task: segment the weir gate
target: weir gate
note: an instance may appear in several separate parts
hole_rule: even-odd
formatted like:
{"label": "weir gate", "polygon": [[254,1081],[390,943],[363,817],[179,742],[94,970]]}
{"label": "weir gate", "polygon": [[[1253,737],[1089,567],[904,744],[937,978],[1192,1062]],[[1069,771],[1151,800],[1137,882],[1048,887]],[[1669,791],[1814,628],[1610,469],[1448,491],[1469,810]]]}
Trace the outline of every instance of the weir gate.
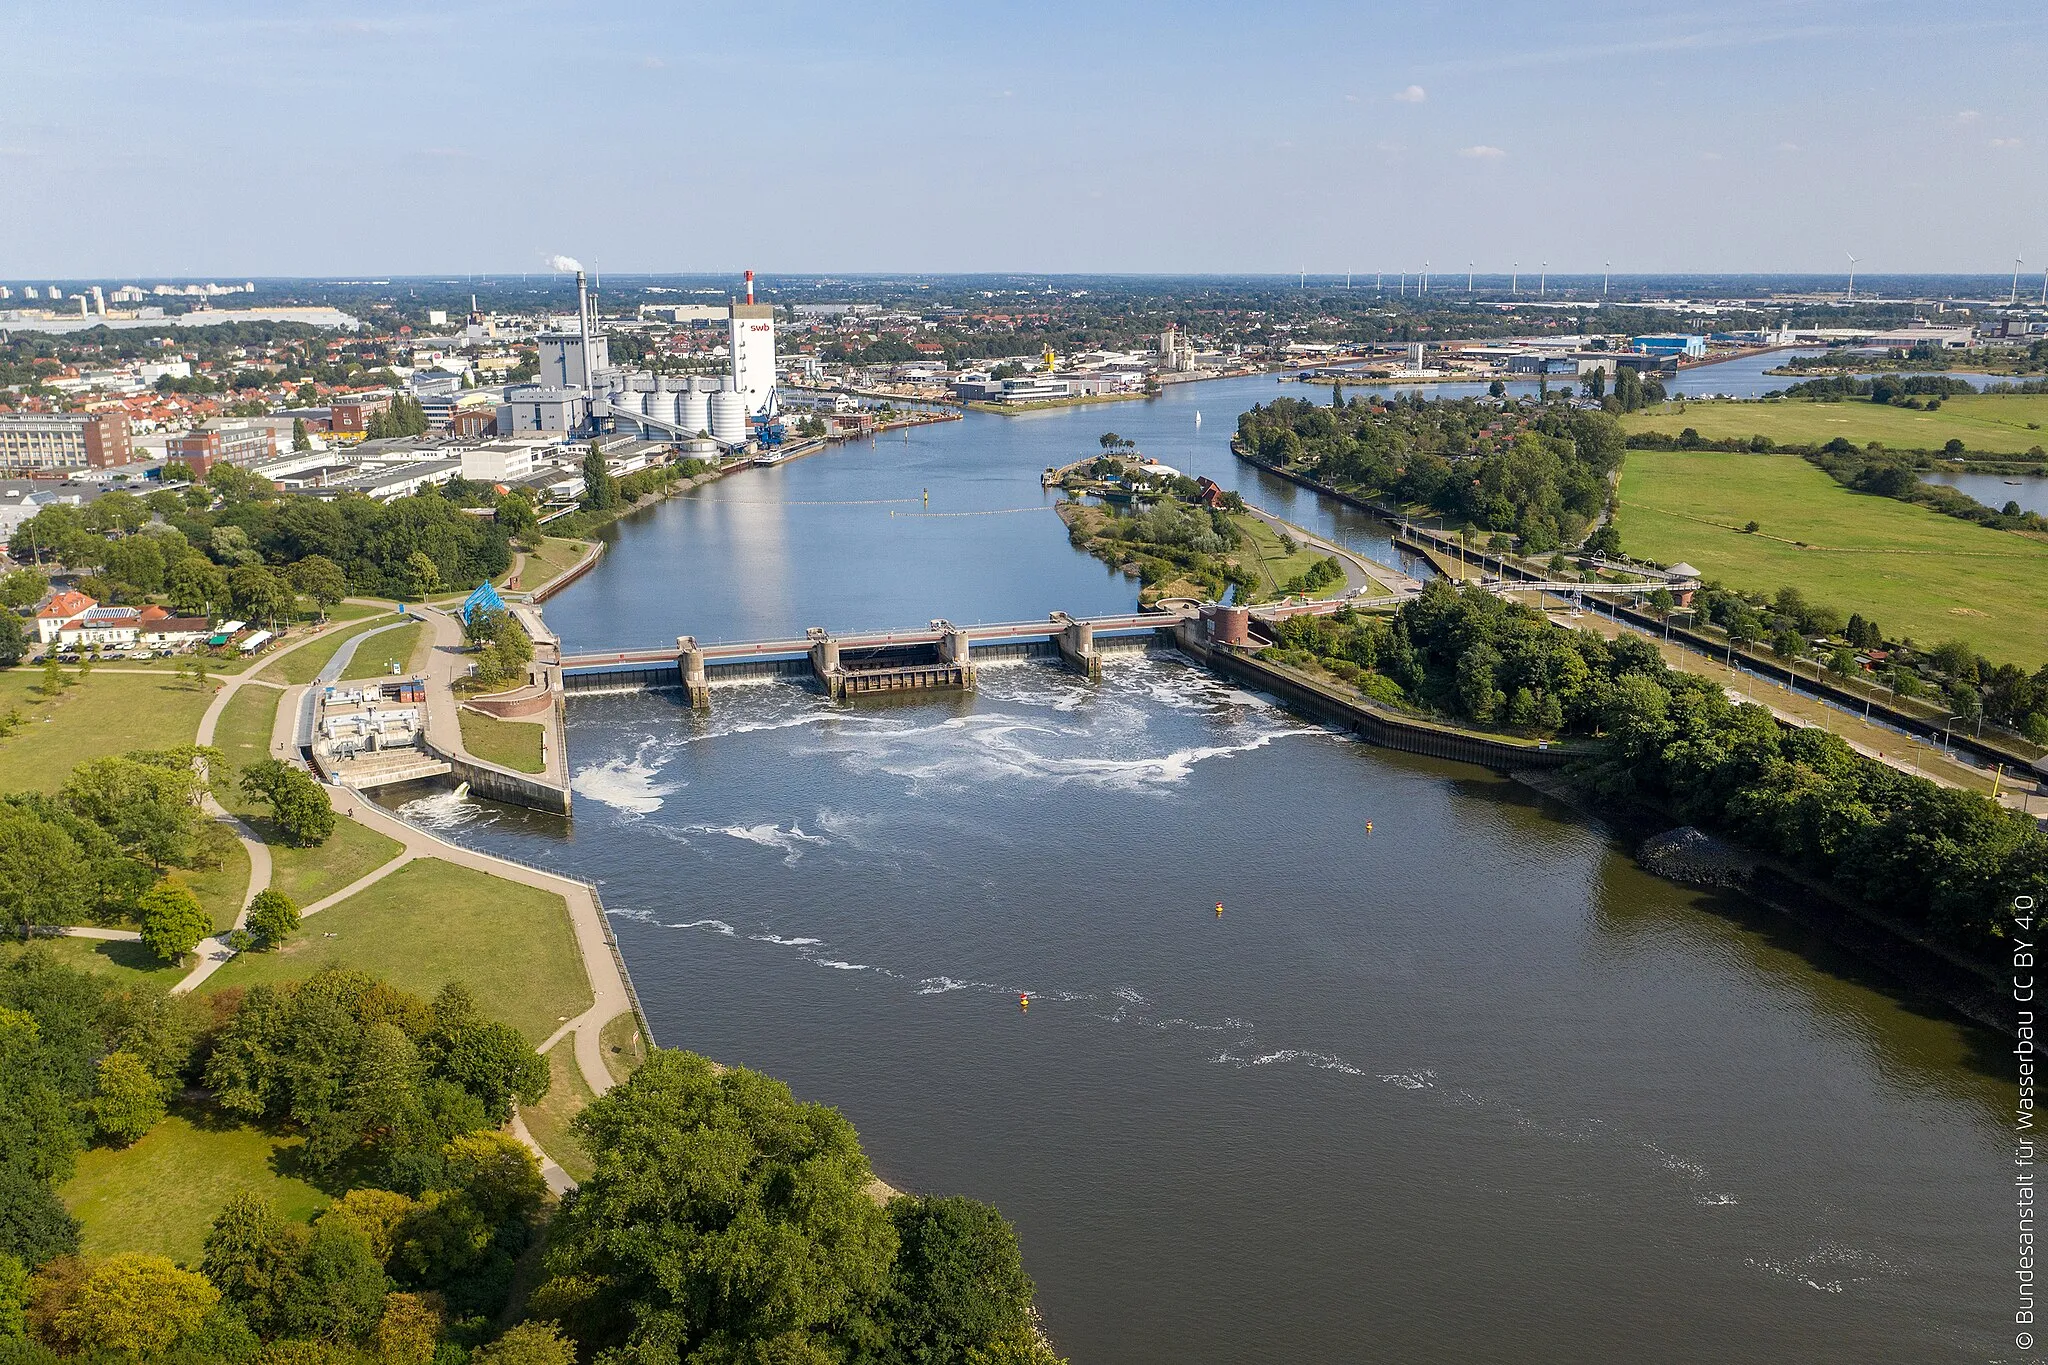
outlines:
{"label": "weir gate", "polygon": [[754,642],[701,643],[694,637],[680,636],[672,648],[563,654],[559,666],[564,696],[652,690],[681,690],[693,707],[709,707],[713,684],[784,678],[811,683],[835,701],[908,692],[973,691],[977,665],[1004,659],[1056,656],[1065,668],[1099,679],[1103,653],[1175,643],[1178,628],[1197,619],[1191,607],[1107,617],[1077,618],[1057,611],[1041,621],[962,626],[936,619],[923,628],[878,632],[836,633],[813,627],[803,637]]}

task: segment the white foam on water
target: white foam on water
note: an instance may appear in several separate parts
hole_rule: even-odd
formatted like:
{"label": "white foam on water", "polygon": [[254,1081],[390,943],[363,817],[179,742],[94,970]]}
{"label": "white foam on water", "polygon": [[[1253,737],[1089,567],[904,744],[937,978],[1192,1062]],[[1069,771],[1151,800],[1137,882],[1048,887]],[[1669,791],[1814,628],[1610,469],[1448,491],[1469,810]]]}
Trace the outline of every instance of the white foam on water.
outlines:
{"label": "white foam on water", "polygon": [[801,947],[819,945],[824,941],[813,937],[801,937],[785,938],[772,934],[757,934],[748,936],[754,941],[771,943],[780,946]]}
{"label": "white foam on water", "polygon": [[644,761],[648,746],[644,744],[639,753],[629,758],[616,758],[586,767],[573,775],[570,786],[576,795],[628,814],[646,816],[660,810],[666,798],[681,789],[682,783],[664,783],[658,780],[660,769]]}
{"label": "white foam on water", "polygon": [[772,822],[752,825],[700,826],[687,827],[688,832],[724,835],[763,847],[782,851],[785,865],[794,865],[801,857],[806,846],[827,846],[832,842],[829,838],[804,832],[793,820],[787,830]]}
{"label": "white foam on water", "polygon": [[718,919],[701,919],[690,921],[665,924],[661,927],[673,929],[704,929],[726,937],[737,937],[737,930],[730,924]]}
{"label": "white foam on water", "polygon": [[398,808],[399,816],[434,830],[453,830],[472,824],[485,814],[485,807],[451,791],[409,800]]}

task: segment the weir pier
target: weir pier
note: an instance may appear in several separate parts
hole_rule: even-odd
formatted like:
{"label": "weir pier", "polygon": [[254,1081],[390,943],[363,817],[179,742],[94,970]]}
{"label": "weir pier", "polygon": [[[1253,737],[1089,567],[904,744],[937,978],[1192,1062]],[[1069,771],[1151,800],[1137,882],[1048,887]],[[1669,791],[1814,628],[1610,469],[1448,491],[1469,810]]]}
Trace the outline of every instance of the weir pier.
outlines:
{"label": "weir pier", "polygon": [[713,684],[775,679],[809,681],[834,701],[909,692],[962,692],[975,690],[977,666],[996,660],[1034,657],[1057,658],[1063,666],[1092,680],[1100,680],[1103,653],[1173,644],[1177,628],[1198,615],[1193,604],[1168,609],[1087,619],[1053,611],[1045,620],[962,626],[938,618],[922,628],[875,632],[836,632],[813,626],[801,637],[761,641],[705,643],[692,636],[679,636],[673,648],[563,654],[559,674],[564,696],[669,689],[682,691],[693,708],[710,707]]}

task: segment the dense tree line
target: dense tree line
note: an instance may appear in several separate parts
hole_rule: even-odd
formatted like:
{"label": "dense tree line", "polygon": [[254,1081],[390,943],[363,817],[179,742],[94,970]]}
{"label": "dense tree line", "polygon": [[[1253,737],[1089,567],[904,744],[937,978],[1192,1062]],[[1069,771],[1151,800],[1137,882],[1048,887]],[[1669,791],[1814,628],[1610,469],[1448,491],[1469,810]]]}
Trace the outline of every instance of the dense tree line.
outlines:
{"label": "dense tree line", "polygon": [[1668,669],[1650,641],[1629,635],[1609,642],[1590,632],[1559,629],[1531,608],[1438,579],[1391,619],[1352,615],[1292,619],[1281,627],[1281,658],[1316,659],[1373,694],[1429,708],[1465,721],[1528,733],[1596,737],[1597,755],[1585,764],[1585,778],[1610,798],[1648,802],[1682,819],[1714,827],[1827,881],[1907,925],[1989,959],[1995,956],[2005,908],[2016,895],[2048,896],[2048,840],[2029,819],[1975,793],[1944,788],[1862,756],[1825,730],[1782,728],[1764,707],[1733,704],[1713,680]]}
{"label": "dense tree line", "polygon": [[383,503],[356,494],[329,501],[278,493],[270,484],[225,463],[211,470],[205,482],[180,491],[161,489],[144,497],[114,490],[87,506],[48,505],[23,522],[8,541],[14,556],[96,570],[81,585],[103,600],[133,602],[160,596],[181,612],[235,611],[250,620],[289,614],[298,590],[328,606],[349,592],[415,598],[433,591],[464,589],[504,572],[512,562],[508,531],[490,519],[471,516],[435,489]]}
{"label": "dense tree line", "polygon": [[1792,383],[1782,391],[1782,397],[1820,401],[1837,401],[1862,397],[1883,405],[1923,407],[1923,403],[1908,400],[1931,396],[1938,399],[1977,393],[1977,389],[1969,382],[1941,375],[1909,374],[1860,378],[1850,375],[1834,375]]}
{"label": "dense tree line", "polygon": [[[547,1087],[547,1065],[508,1025],[485,1019],[458,985],[428,1002],[357,973],[326,972],[300,983],[200,999],[143,987],[118,990],[36,946],[0,967],[0,1361],[274,1362],[457,1361],[494,1331],[519,1258],[540,1232],[546,1190],[532,1154],[497,1130],[514,1098],[533,1100]],[[78,1226],[53,1194],[87,1143],[129,1144],[156,1124],[179,1089],[203,1084],[220,1108],[304,1132],[313,1177],[340,1195],[309,1228],[247,1194],[232,1198],[215,1219],[198,1266],[181,1267],[158,1255],[78,1256]],[[512,1341],[467,1353],[478,1365],[534,1360],[573,1365],[573,1353],[555,1330],[531,1325]]]}
{"label": "dense tree line", "polygon": [[1050,1365],[1052,1354],[1035,1335],[1031,1315],[1032,1283],[1024,1273],[1014,1232],[994,1210],[969,1200],[901,1197],[879,1206],[868,1189],[873,1177],[852,1127],[834,1109],[795,1101],[783,1084],[743,1069],[722,1070],[691,1054],[657,1050],[627,1084],[596,1101],[575,1122],[598,1167],[565,1206],[550,1234],[547,1272],[529,1304],[530,1314],[560,1323],[588,1354],[616,1360],[891,1365],[978,1361]]}
{"label": "dense tree line", "polygon": [[1421,506],[1484,529],[1518,536],[1525,550],[1541,552],[1579,543],[1608,504],[1612,477],[1620,466],[1625,443],[1619,425],[1605,413],[1552,404],[1476,400],[1353,399],[1339,407],[1283,398],[1240,415],[1236,447],[1267,463],[1299,471],[1326,483],[1405,506]]}

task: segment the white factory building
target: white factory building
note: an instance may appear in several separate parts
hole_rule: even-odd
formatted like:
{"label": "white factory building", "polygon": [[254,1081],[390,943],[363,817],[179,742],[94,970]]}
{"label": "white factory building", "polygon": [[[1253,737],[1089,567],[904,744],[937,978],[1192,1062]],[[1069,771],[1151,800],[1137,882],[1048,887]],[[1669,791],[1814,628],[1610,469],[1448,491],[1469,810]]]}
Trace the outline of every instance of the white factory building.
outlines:
{"label": "white factory building", "polygon": [[702,435],[731,447],[747,443],[752,418],[774,415],[777,405],[775,327],[772,306],[753,302],[753,272],[746,272],[747,300],[729,305],[731,371],[727,375],[675,377],[613,367],[581,270],[577,275],[579,321],[574,329],[543,333],[539,338],[537,382],[510,390],[498,414],[498,430],[505,435],[536,433],[576,436],[638,428],[649,439],[685,439]]}

